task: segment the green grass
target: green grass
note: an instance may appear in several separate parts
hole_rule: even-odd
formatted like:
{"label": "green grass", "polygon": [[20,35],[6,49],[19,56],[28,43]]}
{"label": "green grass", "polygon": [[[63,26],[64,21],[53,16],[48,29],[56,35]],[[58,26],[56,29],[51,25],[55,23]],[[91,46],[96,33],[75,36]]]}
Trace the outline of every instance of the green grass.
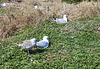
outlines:
{"label": "green grass", "polygon": [[89,1],[87,2],[93,1],[98,2],[96,1],[100,1],[100,0],[61,0],[68,3],[78,3],[84,1]]}
{"label": "green grass", "polygon": [[16,9],[9,8],[11,9],[7,10],[9,9],[2,9],[4,8],[0,9],[0,15],[3,15],[10,12],[11,13],[15,13],[16,11]]}
{"label": "green grass", "polygon": [[0,3],[5,2],[5,0],[0,0]]}
{"label": "green grass", "polygon": [[5,9],[1,9],[0,12],[0,14],[5,14],[6,12],[6,10]]}
{"label": "green grass", "polygon": [[[25,27],[23,30],[25,31],[21,31],[17,32],[11,36],[8,36],[8,38],[12,38],[10,37],[15,36],[19,35],[20,36],[16,37],[10,41],[1,41],[0,48],[0,69],[99,69],[100,67],[100,36],[95,29],[96,29],[100,26],[100,22],[99,18],[95,16],[96,17],[87,18],[89,19],[82,18],[77,21],[66,23],[68,24],[57,24],[53,22],[47,21],[41,23],[43,24],[38,25],[34,25],[31,27]],[[34,37],[38,39],[39,40],[41,39],[46,35],[52,38],[50,40],[50,45],[49,47],[45,49],[46,48],[32,48],[32,50],[30,51],[32,55],[30,58],[25,51],[20,49],[15,43],[19,43],[24,40],[34,38]],[[66,30],[62,29],[65,27],[68,29]],[[34,61],[32,62],[31,63],[31,58]],[[34,28],[35,26],[36,28],[36,29]],[[24,33],[26,34],[23,34]]]}
{"label": "green grass", "polygon": [[73,3],[82,2],[84,0],[61,0],[68,3]]}

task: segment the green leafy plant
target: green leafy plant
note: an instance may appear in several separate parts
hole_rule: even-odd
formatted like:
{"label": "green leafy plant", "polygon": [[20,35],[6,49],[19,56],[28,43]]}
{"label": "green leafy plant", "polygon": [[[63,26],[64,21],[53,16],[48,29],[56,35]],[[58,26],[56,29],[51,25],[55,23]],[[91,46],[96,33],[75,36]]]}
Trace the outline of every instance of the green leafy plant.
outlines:
{"label": "green leafy plant", "polygon": [[[11,36],[8,36],[9,41],[0,41],[0,68],[3,69],[9,68],[16,69],[14,68],[28,69],[47,69],[55,69],[76,68],[74,69],[80,68],[85,69],[85,68],[89,69],[94,68],[100,68],[99,61],[100,57],[99,59],[100,41],[100,36],[98,32],[93,29],[97,29],[94,27],[98,27],[99,23],[99,17],[92,17],[86,20],[83,21],[82,19],[86,19],[84,18],[80,19],[79,23],[75,22],[73,22],[65,24],[57,24],[53,22],[47,21],[42,22],[42,24],[40,25],[34,25],[30,27],[26,27],[21,31],[17,32]],[[38,40],[42,40],[43,35],[44,36],[47,35],[50,37],[51,37],[50,42],[50,44],[48,48],[33,48],[30,51],[32,55],[31,57],[28,56],[26,51],[22,50],[21,48],[16,45],[16,43],[19,43],[24,40],[30,39],[35,37]],[[92,18],[92,22],[85,22],[91,20]],[[67,27],[67,30],[66,30],[62,28]],[[12,36],[16,36],[14,37],[12,39]],[[35,30],[34,28],[35,26]],[[73,31],[72,29],[73,27]]]}
{"label": "green leafy plant", "polygon": [[68,3],[76,3],[84,1],[89,1],[87,2],[94,1],[100,1],[100,0],[61,0]]}
{"label": "green leafy plant", "polygon": [[69,3],[75,3],[83,1],[84,0],[61,0],[66,2]]}

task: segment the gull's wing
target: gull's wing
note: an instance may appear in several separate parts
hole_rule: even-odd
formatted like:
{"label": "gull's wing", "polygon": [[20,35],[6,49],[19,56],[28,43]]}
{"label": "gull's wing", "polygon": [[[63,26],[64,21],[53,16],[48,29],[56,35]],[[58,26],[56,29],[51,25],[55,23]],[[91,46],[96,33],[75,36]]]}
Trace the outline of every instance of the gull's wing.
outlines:
{"label": "gull's wing", "polygon": [[30,48],[35,45],[35,43],[33,44],[30,40],[26,40],[22,42],[18,45],[20,46],[24,49]]}
{"label": "gull's wing", "polygon": [[56,18],[56,22],[61,23],[67,23],[64,19],[60,19]]}
{"label": "gull's wing", "polygon": [[47,42],[42,40],[42,41],[37,42],[36,44],[37,46],[47,48],[49,46],[49,42]]}

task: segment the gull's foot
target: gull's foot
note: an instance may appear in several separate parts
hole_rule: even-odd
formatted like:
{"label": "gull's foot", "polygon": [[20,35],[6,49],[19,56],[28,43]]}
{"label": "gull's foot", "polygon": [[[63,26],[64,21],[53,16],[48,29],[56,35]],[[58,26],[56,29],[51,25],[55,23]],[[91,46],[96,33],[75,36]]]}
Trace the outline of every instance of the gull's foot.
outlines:
{"label": "gull's foot", "polygon": [[31,53],[30,55],[29,51],[28,49],[28,56],[32,57],[31,56]]}

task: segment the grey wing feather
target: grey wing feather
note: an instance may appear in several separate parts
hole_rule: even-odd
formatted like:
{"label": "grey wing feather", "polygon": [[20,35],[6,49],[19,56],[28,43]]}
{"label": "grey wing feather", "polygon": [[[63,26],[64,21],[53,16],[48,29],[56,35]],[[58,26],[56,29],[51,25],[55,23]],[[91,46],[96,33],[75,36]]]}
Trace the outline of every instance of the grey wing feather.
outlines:
{"label": "grey wing feather", "polygon": [[22,42],[19,44],[23,49],[25,49],[30,48],[36,44],[34,43],[33,45],[31,41],[27,40]]}
{"label": "grey wing feather", "polygon": [[57,19],[56,22],[62,23],[66,23],[67,22],[63,19]]}
{"label": "grey wing feather", "polygon": [[24,40],[26,41],[21,41],[23,42],[19,43],[19,45],[23,45],[25,43],[29,41],[30,40]]}
{"label": "grey wing feather", "polygon": [[49,43],[44,41],[40,41],[36,43],[37,46],[47,48],[49,44]]}

